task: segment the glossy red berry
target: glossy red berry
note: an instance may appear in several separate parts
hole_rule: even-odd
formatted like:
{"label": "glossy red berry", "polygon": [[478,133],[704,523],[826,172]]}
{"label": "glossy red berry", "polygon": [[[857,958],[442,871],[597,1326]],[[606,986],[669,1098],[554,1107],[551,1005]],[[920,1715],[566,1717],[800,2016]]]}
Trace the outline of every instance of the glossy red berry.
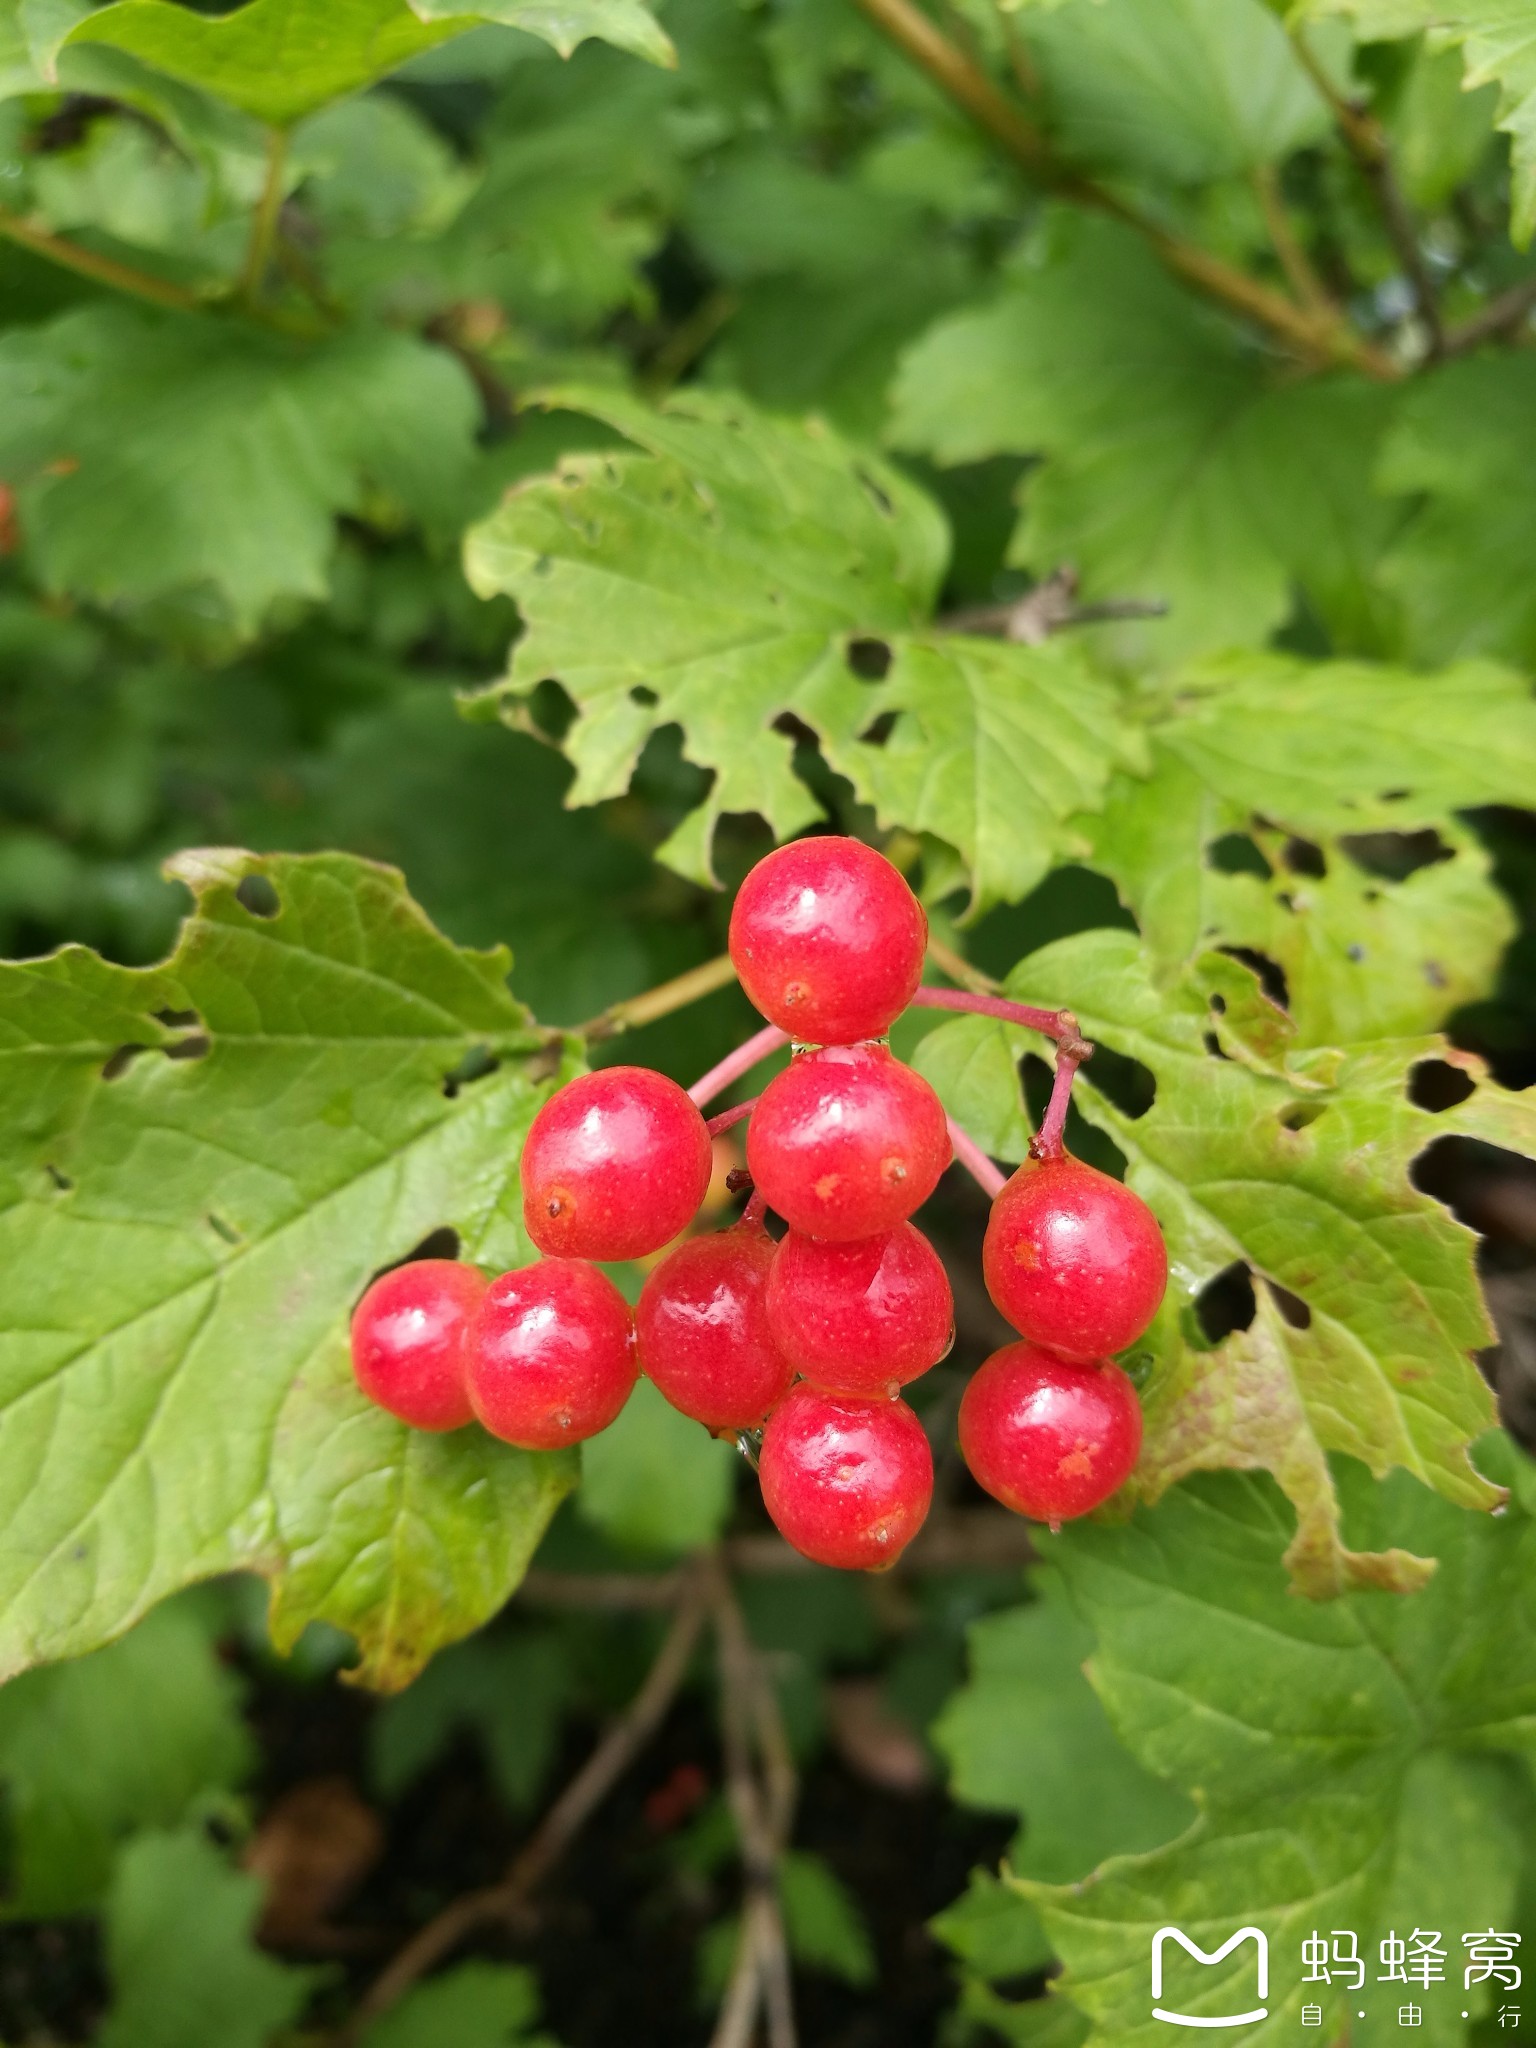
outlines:
{"label": "glossy red berry", "polygon": [[927,1438],[914,1412],[902,1400],[873,1400],[830,1394],[801,1383],[792,1390],[770,1416],[761,1445],[760,1474],[764,1502],[775,1525],[794,1548],[816,1562],[844,1569],[878,1570],[890,1566],[924,1522],[932,1495],[933,1465]]}
{"label": "glossy red berry", "polygon": [[768,1206],[802,1233],[840,1241],[876,1236],[908,1218],[932,1192],[951,1156],[944,1110],[929,1084],[880,1045],[858,1044],[799,1054],[772,1080],[753,1110],[745,1144],[749,1169]]}
{"label": "glossy red berry", "polygon": [[991,1298],[1006,1320],[1033,1342],[1071,1358],[1091,1361],[1124,1349],[1145,1331],[1163,1298],[1167,1280],[1167,1253],[1157,1221],[1144,1202],[1123,1184],[1076,1159],[1066,1156],[1022,1165],[993,1203],[983,1248],[984,1275]]}
{"label": "glossy red berry", "polygon": [[964,1459],[979,1485],[1013,1511],[1054,1526],[1088,1512],[1110,1497],[1134,1470],[1142,1439],[1142,1412],[1132,1383],[1113,1362],[1085,1363],[1064,1359],[1026,1342],[1016,1342],[994,1353],[970,1380],[960,1405],[958,1431]]}
{"label": "glossy red berry", "polygon": [[729,952],[745,992],[765,1017],[802,1043],[841,1044],[881,1036],[909,1002],[920,981],[927,938],[927,917],[900,872],[883,856],[856,839],[817,836],[781,847],[754,866],[739,890],[730,923]]}
{"label": "glossy red berry", "polygon": [[633,1259],[657,1250],[679,1234],[694,1217],[708,1189],[712,1150],[703,1115],[674,1080],[650,1069],[620,1065],[576,1078],[552,1096],[535,1118],[522,1154],[524,1217],[529,1234],[540,1250],[556,1256],[608,1260]]}
{"label": "glossy red berry", "polygon": [[477,1267],[451,1260],[417,1260],[391,1269],[370,1285],[354,1312],[351,1324],[352,1361],[358,1385],[371,1400],[414,1428],[438,1432],[458,1429],[474,1419],[464,1380],[465,1333],[487,1290],[489,1281]]}
{"label": "glossy red berry", "polygon": [[465,1380],[475,1415],[493,1435],[524,1448],[548,1450],[579,1442],[607,1427],[622,1409],[638,1376],[630,1308],[611,1281],[586,1261],[552,1258],[501,1275],[490,1286],[471,1327],[465,1349]]}
{"label": "glossy red berry", "polygon": [[721,1232],[684,1241],[648,1277],[635,1315],[641,1368],[674,1407],[713,1430],[739,1430],[756,1426],[789,1388],[794,1370],[774,1340],[767,1311],[767,1293],[776,1247],[761,1225],[744,1223]]}
{"label": "glossy red berry", "polygon": [[887,1398],[945,1356],[953,1336],[953,1299],[947,1275],[931,1244],[912,1224],[905,1222],[873,1238],[836,1243],[791,1230],[778,1247],[768,1288],[768,1319],[780,1346],[806,1380],[826,1390]]}

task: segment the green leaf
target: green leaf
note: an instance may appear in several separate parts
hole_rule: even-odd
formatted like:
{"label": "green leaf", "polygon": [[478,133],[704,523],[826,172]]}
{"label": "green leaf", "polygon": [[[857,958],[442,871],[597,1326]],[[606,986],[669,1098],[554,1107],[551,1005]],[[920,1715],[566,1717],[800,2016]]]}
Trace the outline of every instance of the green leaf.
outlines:
{"label": "green leaf", "polygon": [[[274,1579],[273,1633],[288,1644],[316,1617],[356,1634],[366,1683],[398,1686],[439,1646],[474,1627],[506,1599],[574,1472],[574,1459],[519,1453],[471,1429],[440,1438],[409,1430],[361,1399],[347,1365],[346,1318],[372,1273],[448,1226],[470,1256],[510,1266],[526,1254],[517,1215],[516,1158],[552,1064],[505,985],[507,954],[459,952],[431,928],[392,872],[338,855],[296,860],[215,852],[181,856],[174,869],[197,899],[174,956],[159,969],[116,969],[77,949],[5,970],[0,1191],[5,1302],[0,1310],[0,1496],[12,1503],[0,1579],[0,1672],[95,1647],[188,1579],[246,1566]],[[479,1080],[446,1087],[468,1057],[499,1062]]]}
{"label": "green leaf", "polygon": [[468,11],[455,0],[410,0],[411,9],[424,23],[451,22],[456,30],[466,27],[466,12],[476,20],[503,24],[542,38],[566,58],[579,44],[595,37],[664,67],[676,66],[677,54],[673,44],[647,7],[638,0],[477,0]]}
{"label": "green leaf", "polygon": [[123,1640],[91,1656],[20,1676],[0,1691],[0,1780],[5,1788],[9,1845],[5,1914],[25,1918],[48,1918],[78,1912],[97,1903],[110,1874],[114,1852],[124,1836],[141,1827],[175,1827],[207,1793],[235,1787],[251,1768],[251,1746],[239,1713],[239,1686],[220,1660],[197,1603],[180,1600],[155,1610]]}
{"label": "green leaf", "polygon": [[468,1961],[412,1988],[396,2007],[368,2027],[361,2039],[365,2048],[469,2048],[555,2048],[545,2036],[536,2044],[527,2031],[539,2018],[539,1996],[532,1973],[520,1967]]}
{"label": "green leaf", "polygon": [[[1053,1549],[1076,1605],[1099,1639],[1090,1674],[1119,1735],[1143,1765],[1189,1791],[1202,1813],[1185,1839],[1148,1856],[1113,1858],[1086,1882],[1060,1887],[1023,1882],[1068,1966],[1063,1988],[1094,2021],[1093,2041],[1149,2048],[1165,2031],[1151,2016],[1147,1969],[1153,1931],[1171,1920],[1209,1949],[1245,1923],[1259,1927],[1271,1941],[1270,2016],[1243,2035],[1259,2045],[1294,2039],[1304,2001],[1322,2005],[1329,2039],[1352,2020],[1357,1998],[1338,1984],[1302,1983],[1301,1943],[1316,1930],[1354,1929],[1374,1980],[1380,1937],[1416,1927],[1445,1929],[1450,1985],[1419,1994],[1426,2041],[1460,2043],[1463,2008],[1485,2004],[1489,1987],[1461,1990],[1459,1930],[1510,1925],[1523,1828],[1536,1810],[1529,1770],[1536,1724],[1536,1529],[1523,1509],[1474,1521],[1403,1478],[1376,1488],[1354,1467],[1345,1481],[1351,1523],[1361,1541],[1439,1556],[1436,1578],[1412,1598],[1360,1591],[1323,1606],[1289,1598],[1281,1556],[1289,1519],[1271,1487],[1230,1475],[1181,1488],[1158,1512],[1119,1529],[1079,1525]],[[1247,1945],[1215,1968],[1171,1965],[1164,2003],[1194,2013],[1234,2012],[1253,2002],[1253,1948]],[[1520,1455],[1498,1441],[1485,1454],[1500,1467]],[[1395,1989],[1370,1983],[1376,2012]]]}
{"label": "green leaf", "polygon": [[383,1703],[368,1725],[373,1778],[385,1799],[395,1800],[436,1763],[460,1734],[470,1731],[484,1747],[499,1794],[514,1812],[526,1811],[535,1800],[554,1757],[562,1713],[573,1691],[574,1675],[563,1643],[553,1633],[521,1631],[510,1638],[481,1634],[441,1652],[405,1691]]}
{"label": "green leaf", "polygon": [[[1080,845],[1065,818],[1096,804],[1113,761],[1137,758],[1113,693],[1069,648],[1029,649],[921,632],[943,567],[944,533],[936,508],[895,472],[856,451],[820,423],[776,423],[739,402],[691,392],[656,414],[613,394],[586,394],[578,402],[648,450],[569,458],[555,476],[520,485],[467,539],[467,572],[478,591],[515,595],[527,625],[505,681],[487,696],[511,715],[544,677],[558,677],[580,710],[562,744],[579,770],[569,801],[588,804],[624,791],[650,733],[677,721],[688,757],[716,773],[707,801],[684,822],[661,853],[685,873],[708,880],[713,829],[722,812],[758,812],[784,837],[816,819],[821,808],[791,770],[792,740],[772,729],[787,710],[819,734],[826,756],[885,823],[931,834],[957,850],[970,874],[977,906],[1026,892],[1057,853]],[[867,737],[886,713],[889,730]]]}
{"label": "green leaf", "polygon": [[821,1856],[804,1851],[789,1851],[779,1860],[778,1877],[787,1938],[794,1961],[803,1967],[823,1971],[856,1988],[867,1988],[877,1981],[879,1972],[872,1943],[856,1901]]}
{"label": "green leaf", "polygon": [[120,1856],[107,1909],[106,1946],[114,1997],[96,2048],[205,2048],[216,2040],[222,2048],[266,2048],[276,2030],[294,2021],[308,1999],[317,1972],[284,1966],[256,1949],[252,1932],[261,1907],[262,1884],[256,1876],[231,1869],[219,1851],[201,1834],[140,1834]]}
{"label": "green leaf", "polygon": [[1476,356],[1415,379],[1381,452],[1379,477],[1386,489],[1422,495],[1423,501],[1383,563],[1383,579],[1397,592],[1412,625],[1415,646],[1431,661],[1466,653],[1498,653],[1529,665],[1536,661],[1536,603],[1525,568],[1532,520],[1536,518],[1536,482],[1521,455],[1536,427],[1536,362],[1521,352]]}
{"label": "green leaf", "polygon": [[424,20],[402,0],[253,0],[229,14],[209,18],[171,0],[116,0],[82,20],[66,37],[64,48],[97,42],[119,49],[272,125],[286,127],[332,100],[360,90],[418,53],[474,25],[473,9],[446,20]]}
{"label": "green leaf", "polygon": [[[1291,984],[1291,1010],[1304,1044],[1333,1043],[1424,1030],[1486,982],[1509,931],[1507,910],[1488,884],[1486,859],[1449,820],[1455,811],[1480,804],[1515,802],[1536,782],[1536,703],[1524,678],[1489,665],[1468,663],[1439,674],[1252,654],[1182,673],[1151,719],[1151,777],[1118,777],[1092,830],[1095,862],[1113,877],[1164,973],[1179,969],[1211,945],[1245,945],[1280,960]],[[1455,857],[1394,883],[1370,876],[1356,862],[1377,843],[1367,836],[1430,830],[1441,832]],[[1212,852],[1231,834],[1248,835],[1271,880],[1221,872]],[[1286,840],[1292,833],[1320,845],[1328,868],[1323,880],[1289,870]]]}
{"label": "green leaf", "polygon": [[324,598],[336,514],[363,515],[378,492],[432,523],[454,512],[473,457],[479,403],[464,372],[446,352],[388,331],[350,333],[311,348],[233,323],[112,304],[83,307],[42,328],[15,331],[0,341],[0,469],[17,482],[30,554],[49,587],[104,604],[140,604],[172,593],[215,599],[248,632],[278,597]]}
{"label": "green leaf", "polygon": [[1072,158],[1185,185],[1238,176],[1321,140],[1329,128],[1329,111],[1291,50],[1285,31],[1261,0],[1076,0],[1076,4],[1030,17],[1027,26],[1028,45],[1040,68],[1062,139]]}
{"label": "green leaf", "polygon": [[1370,489],[1370,474],[1395,394],[1347,376],[1278,383],[1253,346],[1174,283],[1140,237],[1111,221],[1058,217],[1039,256],[992,303],[943,320],[906,354],[893,388],[890,440],[954,465],[1010,451],[1047,458],[1028,479],[1011,557],[1040,574],[1072,565],[1088,599],[1147,599],[1168,605],[1167,618],[1116,636],[1128,654],[1162,661],[1267,636],[1290,612],[1296,582],[1344,646],[1371,649],[1390,636],[1390,614],[1372,583],[1374,563],[1398,515]]}
{"label": "green leaf", "polygon": [[1513,186],[1512,235],[1523,247],[1536,227],[1536,27],[1527,0],[1311,0],[1310,11],[1347,13],[1363,40],[1403,37],[1426,31],[1432,48],[1459,47],[1465,60],[1464,88],[1470,92],[1491,84],[1498,87],[1497,126],[1512,138]]}
{"label": "green leaf", "polygon": [[1014,1871],[1050,1882],[1075,1882],[1111,1853],[1149,1850],[1184,1832],[1194,1813],[1184,1796],[1149,1774],[1119,1745],[1082,1671],[1093,1637],[1073,1612],[1053,1574],[1041,1573],[1036,1578],[1037,1600],[974,1622],[967,1633],[970,1676],[935,1724],[934,1739],[949,1762],[953,1795],[967,1805],[1019,1814],[1024,1825],[1008,1856]]}
{"label": "green leaf", "polygon": [[733,1505],[739,1457],[733,1445],[712,1438],[705,1429],[671,1407],[648,1379],[641,1378],[618,1420],[583,1449],[583,1481],[577,1504],[580,1515],[617,1542],[643,1550],[680,1553],[715,1542]]}
{"label": "green leaf", "polygon": [[[1415,1107],[1406,1094],[1411,1066],[1441,1051],[1438,1039],[1387,1041],[1346,1050],[1292,1051],[1290,1022],[1258,995],[1247,969],[1214,955],[1201,962],[1201,976],[1159,989],[1148,956],[1130,933],[1095,930],[1029,955],[1007,980],[1008,994],[1031,1003],[1074,1009],[1088,1037],[1143,1065],[1156,1082],[1155,1101],[1142,1116],[1127,1114],[1084,1073],[1079,1108],[1127,1157],[1127,1180],[1154,1208],[1169,1245],[1170,1296],[1146,1341],[1156,1364],[1145,1398],[1147,1433],[1134,1488],[1151,1500],[1189,1471],[1227,1465],[1272,1470],[1297,1511],[1289,1560],[1301,1590],[1322,1597],[1351,1584],[1413,1586],[1426,1567],[1401,1553],[1358,1555],[1344,1547],[1326,1452],[1347,1451],[1381,1474],[1398,1464],[1461,1506],[1492,1506],[1500,1495],[1472,1466],[1467,1447],[1493,1421],[1491,1398],[1472,1357],[1491,1340],[1472,1265],[1472,1235],[1410,1181],[1413,1158],[1457,1121]],[[998,1053],[983,1058],[979,1042],[1006,1029],[969,1018],[928,1034],[915,1057],[954,1114],[997,1157],[1017,1156],[1021,1107],[998,1094]],[[1197,1296],[1233,1264],[1255,1276],[1254,1321],[1211,1348],[1194,1313]],[[1502,1104],[1524,1105],[1484,1082],[1466,1110],[1498,1124]]]}

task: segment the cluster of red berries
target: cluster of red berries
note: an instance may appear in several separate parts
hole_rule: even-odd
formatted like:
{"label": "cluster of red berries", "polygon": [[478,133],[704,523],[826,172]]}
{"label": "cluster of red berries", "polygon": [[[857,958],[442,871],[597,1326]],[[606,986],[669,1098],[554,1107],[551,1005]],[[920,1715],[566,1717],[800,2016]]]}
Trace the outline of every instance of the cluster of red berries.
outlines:
{"label": "cluster of red berries", "polygon": [[[522,1159],[525,1225],[544,1258],[494,1279],[455,1261],[419,1261],[388,1271],[366,1292],[353,1320],[353,1365],[365,1393],[413,1426],[444,1431],[477,1419],[500,1439],[538,1450],[579,1442],[611,1424],[643,1371],[672,1405],[719,1435],[760,1433],[759,1470],[767,1512],[794,1547],[824,1564],[865,1569],[889,1566],[924,1521],[934,1484],[930,1441],[900,1390],[946,1355],[953,1338],[952,1290],[938,1255],[910,1220],[951,1160],[950,1130],[935,1091],[879,1041],[918,991],[928,935],[923,911],[899,871],[861,841],[824,837],[793,843],[762,860],[741,886],[730,925],[730,955],[749,998],[797,1049],[751,1108],[745,1150],[754,1193],[738,1224],[681,1241],[648,1275],[635,1313],[595,1262],[643,1258],[677,1239],[697,1214],[711,1180],[711,1132],[690,1094],[656,1071],[622,1065],[589,1073],[556,1092],[535,1117]],[[969,1382],[959,1412],[959,1446],[978,1483],[1013,1510],[1054,1524],[1089,1511],[1118,1489],[1137,1461],[1142,1421],[1134,1387],[1108,1357],[1140,1336],[1162,1299],[1167,1271],[1163,1240],[1150,1210],[1117,1181],[1064,1154],[1056,1142],[1021,1167],[996,1198],[985,1237],[984,1273],[994,1303],[1023,1338],[991,1356]],[[789,1226],[777,1242],[764,1225],[768,1210]]]}

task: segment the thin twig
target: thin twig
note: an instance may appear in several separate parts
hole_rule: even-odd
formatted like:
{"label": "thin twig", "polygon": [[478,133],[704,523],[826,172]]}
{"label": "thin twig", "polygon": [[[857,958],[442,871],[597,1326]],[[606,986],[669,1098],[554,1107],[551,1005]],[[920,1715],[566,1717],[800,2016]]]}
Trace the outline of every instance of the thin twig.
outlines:
{"label": "thin twig", "polygon": [[995,1200],[1007,1182],[1007,1177],[985,1153],[973,1138],[951,1117],[947,1121],[955,1160],[969,1172],[990,1200]]}
{"label": "thin twig", "polygon": [[729,953],[718,956],[644,993],[611,1005],[600,1016],[577,1028],[577,1034],[590,1042],[602,1042],[624,1031],[654,1022],[729,985],[736,977]]}
{"label": "thin twig", "polygon": [[240,295],[247,305],[254,306],[259,302],[271,259],[283,199],[287,149],[287,132],[274,127],[267,130],[265,171],[262,188],[253,218],[250,237],[240,282]]}
{"label": "thin twig", "polygon": [[1059,160],[1046,136],[1019,111],[980,67],[910,0],[855,0],[856,6],[1029,173],[1062,198],[1109,214],[1142,235],[1173,272],[1202,292],[1268,330],[1312,365],[1349,364],[1382,381],[1396,380],[1402,368],[1332,312],[1325,318],[1149,219],[1118,194]]}
{"label": "thin twig", "polygon": [[1468,353],[1485,343],[1517,332],[1525,325],[1536,306],[1536,275],[1522,280],[1489,302],[1478,312],[1448,331],[1444,339],[1442,355],[1448,358]]}
{"label": "thin twig", "polygon": [[16,215],[0,209],[0,234],[44,259],[73,272],[127,294],[167,308],[192,311],[201,309],[204,302],[195,291],[145,272],[67,240]]}
{"label": "thin twig", "polygon": [[587,1573],[534,1567],[525,1574],[517,1590],[517,1598],[531,1605],[563,1609],[611,1611],[651,1611],[669,1609],[676,1606],[683,1583],[680,1572],[648,1574],[634,1572]]}
{"label": "thin twig", "polygon": [[1276,256],[1286,277],[1299,298],[1319,312],[1337,316],[1337,312],[1290,220],[1273,165],[1266,163],[1257,166],[1253,174],[1254,186]]}
{"label": "thin twig", "polygon": [[494,1920],[516,1920],[531,1895],[660,1725],[686,1675],[708,1606],[709,1590],[702,1570],[696,1567],[686,1574],[673,1620],[641,1688],[549,1810],[499,1882],[456,1899],[409,1940],[369,1988],[350,2022],[353,2034],[396,2003],[406,1990],[478,1927]]}
{"label": "thin twig", "polygon": [[[740,2036],[738,2012],[747,2005],[745,1992],[737,1993],[738,1973],[754,1969],[768,2021],[769,2048],[797,2048],[787,1945],[777,1893],[777,1861],[788,1839],[796,1793],[795,1772],[770,1681],[749,1636],[728,1575],[719,1560],[713,1561],[711,1595],[719,1657],[722,1722],[728,1800],[736,1824],[747,1885],[732,1988],[715,2037],[715,2048]],[[763,1760],[766,1782],[760,1782],[754,1763],[754,1746]]]}
{"label": "thin twig", "polygon": [[1001,985],[991,976],[965,959],[962,955],[944,942],[930,935],[926,949],[929,960],[952,981],[958,985],[979,994],[998,994]]}
{"label": "thin twig", "polygon": [[646,395],[656,401],[665,396],[703,355],[740,308],[740,297],[730,289],[720,288],[711,293],[671,332],[652,357],[642,373],[641,382]]}
{"label": "thin twig", "polygon": [[1389,238],[1414,294],[1416,307],[1425,328],[1430,359],[1438,359],[1445,351],[1445,335],[1434,281],[1427,264],[1412,211],[1395,174],[1385,129],[1371,112],[1340,94],[1299,27],[1292,27],[1291,36],[1296,55],[1318,93],[1330,109],[1341,136],[1371,190]]}
{"label": "thin twig", "polygon": [[772,1053],[790,1043],[789,1035],[773,1025],[767,1025],[754,1034],[708,1071],[687,1091],[692,1101],[701,1109]]}
{"label": "thin twig", "polygon": [[1051,1096],[1040,1126],[1029,1147],[1031,1158],[1036,1160],[1059,1159],[1064,1152],[1063,1137],[1074,1077],[1079,1067],[1091,1055],[1092,1047],[1078,1040],[1075,1044],[1058,1046]]}
{"label": "thin twig", "polygon": [[1076,600],[1078,578],[1072,569],[1060,567],[1020,598],[1008,601],[959,607],[936,621],[942,631],[983,636],[997,636],[1017,645],[1041,646],[1060,631],[1100,622],[1162,618],[1168,614],[1167,602],[1156,599],[1105,599],[1079,605]]}

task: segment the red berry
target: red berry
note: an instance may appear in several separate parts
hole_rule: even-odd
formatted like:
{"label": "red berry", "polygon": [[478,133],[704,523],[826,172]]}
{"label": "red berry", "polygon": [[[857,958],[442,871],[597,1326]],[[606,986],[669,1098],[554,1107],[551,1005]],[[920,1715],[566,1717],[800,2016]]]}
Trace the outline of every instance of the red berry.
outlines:
{"label": "red berry", "polygon": [[842,1044],[883,1035],[910,1000],[920,981],[927,938],[927,917],[897,868],[859,840],[819,836],[781,847],[754,866],[738,892],[730,923],[729,948],[738,976],[751,1001],[771,1021],[801,1043]]}
{"label": "red berry", "polygon": [[914,1412],[902,1400],[873,1400],[830,1394],[803,1384],[795,1386],[769,1417],[759,1458],[764,1503],[775,1525],[794,1548],[816,1562],[844,1569],[878,1570],[890,1566],[924,1522],[932,1495],[933,1465],[927,1438]]}
{"label": "red berry", "polygon": [[951,1156],[944,1110],[929,1084],[880,1045],[859,1044],[799,1054],[766,1088],[753,1111],[745,1143],[749,1169],[768,1206],[803,1233],[840,1241],[876,1236],[906,1219],[931,1194]]}
{"label": "red berry", "polygon": [[418,1260],[390,1269],[370,1285],[354,1312],[351,1324],[352,1363],[359,1387],[374,1402],[414,1428],[437,1432],[455,1430],[473,1419],[463,1371],[464,1335],[490,1283],[477,1267],[451,1260]]}
{"label": "red berry", "polygon": [[1085,1514],[1111,1496],[1134,1470],[1142,1439],[1142,1414],[1135,1390],[1125,1374],[1111,1362],[1090,1364],[1064,1359],[1022,1341],[995,1352],[972,1377],[959,1409],[958,1438],[966,1463],[979,1484],[1012,1511],[1053,1525]]}
{"label": "red berry", "polygon": [[775,1254],[774,1242],[758,1224],[740,1224],[723,1232],[686,1240],[647,1277],[636,1314],[640,1367],[674,1407],[713,1430],[737,1430],[755,1427],[789,1388],[794,1371],[774,1340],[765,1301]]}
{"label": "red berry", "polygon": [[1167,1252],[1156,1219],[1140,1198],[1118,1181],[1068,1156],[1021,1165],[994,1201],[984,1242],[983,1263],[987,1288],[1000,1313],[1028,1339],[1066,1357],[1087,1361],[1123,1350],[1145,1331],[1163,1298],[1167,1280]]}
{"label": "red berry", "polygon": [[611,1281],[586,1261],[552,1258],[502,1275],[491,1284],[472,1326],[465,1349],[466,1384],[475,1415],[493,1435],[528,1449],[552,1449],[582,1441],[607,1427],[622,1409],[638,1376],[630,1308]]}
{"label": "red berry", "polygon": [[790,1230],[778,1248],[768,1288],[768,1318],[780,1346],[807,1380],[824,1389],[868,1396],[890,1397],[946,1354],[953,1336],[953,1301],[947,1274],[929,1242],[912,1224],[904,1222],[880,1236],[848,1242],[830,1242]]}
{"label": "red berry", "polygon": [[539,1250],[562,1257],[621,1260],[644,1256],[674,1239],[694,1217],[708,1188],[713,1156],[704,1118],[682,1088],[666,1076],[646,1068],[620,1065],[581,1076],[560,1089],[540,1110],[529,1133],[522,1157],[524,1220]]}

